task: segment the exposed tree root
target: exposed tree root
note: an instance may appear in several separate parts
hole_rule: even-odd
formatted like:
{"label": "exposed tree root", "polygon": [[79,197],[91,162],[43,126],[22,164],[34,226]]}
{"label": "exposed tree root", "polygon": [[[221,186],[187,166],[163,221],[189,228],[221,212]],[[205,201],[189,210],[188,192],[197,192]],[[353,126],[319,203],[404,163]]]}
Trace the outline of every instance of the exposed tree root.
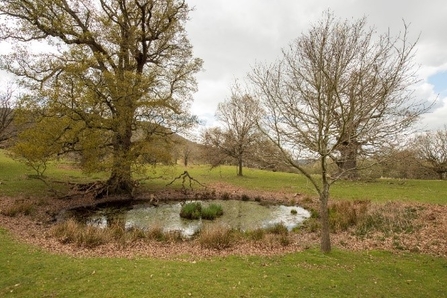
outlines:
{"label": "exposed tree root", "polygon": [[182,179],[182,191],[186,192],[186,190],[185,183],[188,178],[189,181],[189,188],[193,191],[192,182],[196,182],[198,184],[203,187],[206,187],[197,180],[191,176],[188,172],[189,171],[185,171],[165,186],[173,185],[172,184],[177,180]]}

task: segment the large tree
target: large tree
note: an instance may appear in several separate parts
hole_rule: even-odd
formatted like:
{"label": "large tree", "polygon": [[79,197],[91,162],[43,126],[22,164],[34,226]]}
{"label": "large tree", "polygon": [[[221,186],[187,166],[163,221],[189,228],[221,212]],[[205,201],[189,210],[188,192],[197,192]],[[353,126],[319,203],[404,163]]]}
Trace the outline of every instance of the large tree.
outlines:
{"label": "large tree", "polygon": [[[360,150],[380,150],[381,146],[394,143],[399,135],[414,122],[423,110],[419,109],[408,88],[414,81],[414,71],[412,63],[414,44],[409,44],[407,38],[407,27],[401,36],[393,37],[388,34],[376,36],[374,28],[366,28],[366,19],[340,21],[330,12],[326,12],[320,21],[310,27],[309,32],[303,34],[284,50],[282,58],[274,64],[255,66],[249,76],[256,94],[265,110],[265,115],[260,122],[261,129],[281,150],[286,161],[306,176],[312,183],[319,195],[322,228],[321,237],[321,249],[325,252],[331,251],[328,215],[328,203],[331,185],[343,176],[353,172],[357,169],[356,156]],[[319,160],[322,175],[318,179],[308,173],[299,162],[302,158]]]}
{"label": "large tree", "polygon": [[[202,61],[192,56],[192,49],[184,28],[190,9],[184,0],[26,0],[3,0],[0,4],[0,12],[6,20],[2,25],[0,39],[15,43],[14,53],[1,56],[1,67],[21,78],[22,87],[26,87],[29,92],[22,102],[22,109],[33,112],[33,132],[27,132],[22,139],[20,154],[28,152],[27,158],[40,154],[58,154],[75,151],[82,155],[86,171],[107,170],[110,174],[107,184],[107,193],[129,193],[133,190],[132,169],[150,147],[151,140],[158,135],[167,135],[192,124],[196,119],[187,113],[192,93],[196,88],[194,74],[201,69]],[[35,46],[44,44],[50,45],[37,53],[32,51]],[[42,148],[41,140],[46,142],[46,149],[32,153],[32,148]]]}
{"label": "large tree", "polygon": [[216,117],[222,125],[222,127],[216,127],[206,130],[203,137],[205,145],[211,146],[217,148],[222,154],[222,156],[230,157],[236,161],[238,167],[237,176],[243,176],[243,165],[245,160],[249,158],[259,138],[259,132],[257,128],[257,120],[260,115],[261,110],[256,102],[249,94],[244,92],[237,83],[233,87],[230,99],[223,102],[219,103],[216,113]]}
{"label": "large tree", "polygon": [[412,143],[412,148],[416,153],[419,158],[423,161],[425,166],[430,169],[437,173],[440,180],[446,179],[447,167],[447,126],[441,129],[434,131],[424,133],[415,137]]}

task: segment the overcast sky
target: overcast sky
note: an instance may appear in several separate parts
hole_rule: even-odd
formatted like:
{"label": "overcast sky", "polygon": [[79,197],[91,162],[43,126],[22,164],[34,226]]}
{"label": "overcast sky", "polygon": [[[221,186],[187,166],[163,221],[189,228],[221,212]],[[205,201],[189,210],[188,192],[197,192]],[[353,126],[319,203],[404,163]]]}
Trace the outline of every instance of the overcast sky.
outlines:
{"label": "overcast sky", "polygon": [[243,79],[256,62],[271,62],[280,57],[281,49],[286,47],[303,33],[308,32],[309,26],[321,18],[323,11],[330,9],[336,16],[345,19],[356,19],[366,16],[370,26],[376,27],[379,33],[385,33],[389,28],[392,35],[397,35],[403,28],[403,20],[410,25],[411,41],[415,41],[420,34],[415,60],[420,66],[418,73],[422,82],[417,86],[416,96],[429,101],[439,98],[432,112],[423,117],[421,125],[424,129],[440,129],[447,123],[447,2],[443,0],[320,0],[189,0],[189,5],[194,7],[187,29],[196,56],[204,60],[204,71],[198,74],[199,91],[195,95],[191,111],[209,126],[213,124],[213,118],[218,102],[228,99],[230,87],[234,79]]}
{"label": "overcast sky", "polygon": [[[403,20],[410,24],[411,38],[414,42],[420,34],[417,46],[416,63],[420,65],[418,73],[422,82],[417,87],[416,96],[424,100],[431,101],[437,98],[436,104],[430,113],[424,116],[420,126],[424,129],[440,129],[447,123],[447,2],[442,0],[275,0],[187,0],[190,6],[196,8],[190,15],[191,20],[187,23],[187,30],[196,56],[204,59],[204,71],[197,75],[199,91],[194,95],[195,100],[192,106],[192,112],[200,117],[206,126],[213,126],[214,116],[218,103],[228,98],[231,84],[237,79],[243,79],[256,62],[269,63],[280,57],[281,49],[286,47],[303,33],[307,33],[310,25],[318,21],[322,16],[323,11],[330,9],[336,16],[345,19],[356,19],[366,16],[370,26],[375,26],[380,34],[390,30],[394,36],[403,29]],[[7,77],[3,71],[0,75],[0,83],[6,81]],[[8,51],[3,43],[0,52]]]}

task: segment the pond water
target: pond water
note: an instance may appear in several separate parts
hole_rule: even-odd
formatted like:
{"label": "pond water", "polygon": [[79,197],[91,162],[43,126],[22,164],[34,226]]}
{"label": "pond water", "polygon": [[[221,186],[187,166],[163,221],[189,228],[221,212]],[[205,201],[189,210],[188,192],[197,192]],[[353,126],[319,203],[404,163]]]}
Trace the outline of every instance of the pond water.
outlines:
{"label": "pond water", "polygon": [[190,220],[181,218],[179,214],[183,203],[177,202],[167,203],[154,206],[147,204],[138,204],[125,209],[108,208],[100,209],[89,215],[86,219],[87,224],[99,227],[105,227],[109,225],[119,223],[124,225],[126,229],[134,228],[149,229],[155,227],[162,227],[165,232],[172,231],[181,231],[183,236],[190,237],[202,229],[208,227],[215,225],[220,226],[226,226],[244,231],[253,230],[259,228],[267,228],[276,224],[281,223],[285,225],[289,231],[299,225],[306,219],[310,217],[310,213],[306,210],[297,206],[271,205],[266,206],[257,202],[236,200],[215,200],[211,201],[201,201],[203,208],[210,204],[216,204],[221,205],[224,213],[222,216],[214,220]]}

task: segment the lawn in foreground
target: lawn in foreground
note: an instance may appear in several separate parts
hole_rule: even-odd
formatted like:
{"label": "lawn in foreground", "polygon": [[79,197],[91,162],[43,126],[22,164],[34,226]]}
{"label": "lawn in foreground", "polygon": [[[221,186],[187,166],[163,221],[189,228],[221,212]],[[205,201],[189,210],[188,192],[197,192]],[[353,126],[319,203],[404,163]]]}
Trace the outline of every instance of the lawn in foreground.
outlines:
{"label": "lawn in foreground", "polygon": [[79,258],[50,254],[12,240],[5,230],[0,229],[0,296],[31,297],[234,297],[381,297],[445,297],[447,293],[447,259],[415,254],[394,254],[387,252],[350,252],[336,250],[326,256],[316,249],[275,257],[234,257],[214,258],[196,261],[187,256],[177,260],[161,260],[149,258],[124,259],[120,258]]}

